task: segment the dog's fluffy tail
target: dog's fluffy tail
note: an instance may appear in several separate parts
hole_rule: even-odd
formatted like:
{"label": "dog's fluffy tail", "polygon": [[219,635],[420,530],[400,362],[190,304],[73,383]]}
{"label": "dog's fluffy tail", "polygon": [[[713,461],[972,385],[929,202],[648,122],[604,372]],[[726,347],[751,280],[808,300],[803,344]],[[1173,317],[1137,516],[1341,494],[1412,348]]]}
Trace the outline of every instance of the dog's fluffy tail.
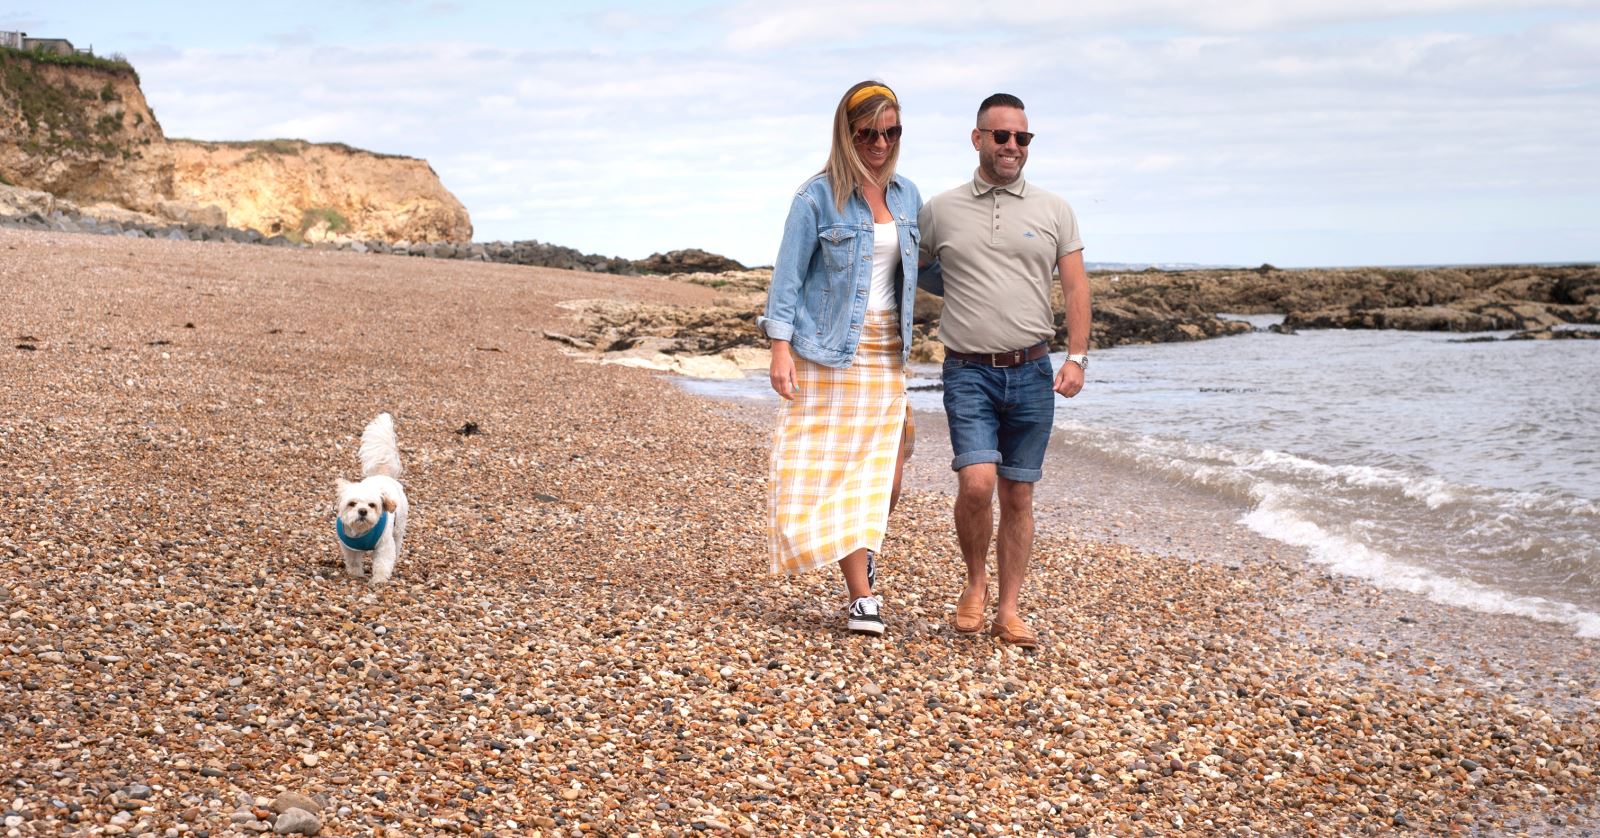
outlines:
{"label": "dog's fluffy tail", "polygon": [[403,470],[399,455],[397,439],[391,415],[386,412],[380,414],[368,424],[362,434],[359,454],[363,477],[384,475],[398,479]]}

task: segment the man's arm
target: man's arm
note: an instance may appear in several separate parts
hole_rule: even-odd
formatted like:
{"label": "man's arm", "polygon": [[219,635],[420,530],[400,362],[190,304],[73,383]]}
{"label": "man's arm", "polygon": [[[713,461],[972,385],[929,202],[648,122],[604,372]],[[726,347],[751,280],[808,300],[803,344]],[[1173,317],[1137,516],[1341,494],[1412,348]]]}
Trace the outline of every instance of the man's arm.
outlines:
{"label": "man's arm", "polygon": [[1091,315],[1089,285],[1081,249],[1061,257],[1057,263],[1065,308],[1065,320],[1068,332],[1068,354],[1088,354]]}
{"label": "man's arm", "polygon": [[919,289],[935,296],[944,297],[944,285],[942,275],[942,264],[936,260],[930,263],[923,263],[919,265],[917,282]]}
{"label": "man's arm", "polygon": [[944,297],[944,289],[941,265],[939,261],[934,218],[931,209],[931,203],[924,203],[920,209],[918,215],[918,226],[921,238],[918,257],[919,263],[917,284],[919,289],[936,296]]}
{"label": "man's arm", "polygon": [[[1083,355],[1088,353],[1091,322],[1089,285],[1083,259],[1083,253],[1081,249],[1059,257],[1058,268],[1065,309],[1065,322],[1068,334],[1068,354]],[[1054,390],[1069,399],[1082,389],[1084,382],[1083,370],[1075,363],[1063,362],[1054,382]]]}

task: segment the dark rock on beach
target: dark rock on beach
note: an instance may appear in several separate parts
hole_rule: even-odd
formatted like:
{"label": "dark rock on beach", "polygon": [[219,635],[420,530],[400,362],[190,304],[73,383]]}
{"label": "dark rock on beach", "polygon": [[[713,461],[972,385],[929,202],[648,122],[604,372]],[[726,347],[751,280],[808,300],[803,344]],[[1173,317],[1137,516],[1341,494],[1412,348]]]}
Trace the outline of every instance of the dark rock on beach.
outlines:
{"label": "dark rock on beach", "polygon": [[719,273],[745,270],[745,266],[733,260],[698,249],[685,249],[653,254],[648,258],[634,262],[635,268],[642,273],[659,274],[709,273]]}
{"label": "dark rock on beach", "polygon": [[[1158,298],[1149,300],[1112,298],[1095,302],[1090,346],[1105,347],[1126,344],[1180,342],[1252,332],[1254,327],[1245,322],[1223,319],[1178,300],[1166,301]],[[1059,310],[1056,315],[1057,334],[1053,345],[1064,348],[1068,337],[1063,314]]]}
{"label": "dark rock on beach", "polygon": [[[1596,333],[1561,327],[1571,324],[1600,324],[1600,270],[1593,266],[1500,266],[1428,269],[1281,270],[1267,264],[1255,269],[1184,271],[1095,272],[1090,278],[1094,310],[1090,347],[1099,349],[1120,345],[1201,340],[1253,332],[1251,323],[1217,314],[1282,314],[1284,319],[1264,330],[1290,336],[1302,329],[1392,329],[1465,333],[1522,329],[1519,340],[1591,338]],[[581,307],[581,333],[546,336],[576,349],[590,343],[603,353],[682,358],[740,350],[764,355],[766,341],[754,324],[764,304],[770,268],[673,275],[674,280],[709,287],[721,292],[713,303],[690,310],[645,303],[599,302]],[[938,338],[943,299],[919,291],[913,316],[912,361],[928,363],[942,362],[945,351]],[[1052,349],[1065,350],[1068,338],[1058,289]],[[761,359],[746,355],[732,360],[747,368]]]}
{"label": "dark rock on beach", "polygon": [[1239,306],[1256,305],[1284,313],[1286,328],[1343,328],[1465,332],[1513,329],[1546,329],[1564,323],[1600,323],[1600,268],[1593,266],[1478,266],[1472,267],[1404,270],[1387,269],[1309,270],[1273,274],[1269,284],[1235,283],[1225,276],[1219,284],[1231,287]]}
{"label": "dark rock on beach", "polygon": [[1521,331],[1504,338],[1508,340],[1595,340],[1600,339],[1600,330],[1590,329],[1574,329],[1545,328]]}

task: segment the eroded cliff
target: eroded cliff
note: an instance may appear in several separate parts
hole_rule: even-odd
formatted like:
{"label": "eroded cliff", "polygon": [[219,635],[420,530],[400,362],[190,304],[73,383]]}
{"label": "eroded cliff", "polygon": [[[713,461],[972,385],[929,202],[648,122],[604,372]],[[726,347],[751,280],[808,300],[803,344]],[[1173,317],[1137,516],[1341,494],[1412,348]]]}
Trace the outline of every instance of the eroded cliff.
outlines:
{"label": "eroded cliff", "polygon": [[9,184],[48,192],[81,204],[105,202],[147,213],[158,213],[160,201],[172,199],[173,152],[165,143],[161,128],[144,97],[133,69],[110,61],[84,65],[51,63],[14,50],[0,50],[0,178]]}
{"label": "eroded cliff", "polygon": [[426,160],[368,152],[339,144],[314,144],[297,140],[226,143],[173,140],[169,144],[175,154],[174,193],[179,200],[201,204],[217,204],[225,209],[228,226],[256,229],[265,234],[303,235],[313,240],[339,236],[390,241],[471,241],[473,230],[467,210],[442,184]]}
{"label": "eroded cliff", "polygon": [[108,204],[165,219],[237,227],[316,240],[342,236],[389,241],[470,241],[473,229],[466,208],[444,187],[426,160],[370,152],[339,144],[314,144],[298,140],[218,143],[167,139],[142,92],[137,73],[125,63],[78,57],[63,61],[0,48],[0,184],[44,191],[86,207]]}

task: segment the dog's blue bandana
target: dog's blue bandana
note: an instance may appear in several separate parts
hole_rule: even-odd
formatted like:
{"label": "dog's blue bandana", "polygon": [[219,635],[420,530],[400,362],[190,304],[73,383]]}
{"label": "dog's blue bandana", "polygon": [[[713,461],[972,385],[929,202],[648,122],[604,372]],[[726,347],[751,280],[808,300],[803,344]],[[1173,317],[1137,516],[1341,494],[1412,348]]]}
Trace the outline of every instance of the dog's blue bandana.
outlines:
{"label": "dog's blue bandana", "polygon": [[370,551],[374,550],[388,523],[388,512],[384,511],[372,529],[359,538],[352,538],[346,534],[343,526],[342,519],[336,517],[336,532],[341,543],[349,549],[361,551]]}

